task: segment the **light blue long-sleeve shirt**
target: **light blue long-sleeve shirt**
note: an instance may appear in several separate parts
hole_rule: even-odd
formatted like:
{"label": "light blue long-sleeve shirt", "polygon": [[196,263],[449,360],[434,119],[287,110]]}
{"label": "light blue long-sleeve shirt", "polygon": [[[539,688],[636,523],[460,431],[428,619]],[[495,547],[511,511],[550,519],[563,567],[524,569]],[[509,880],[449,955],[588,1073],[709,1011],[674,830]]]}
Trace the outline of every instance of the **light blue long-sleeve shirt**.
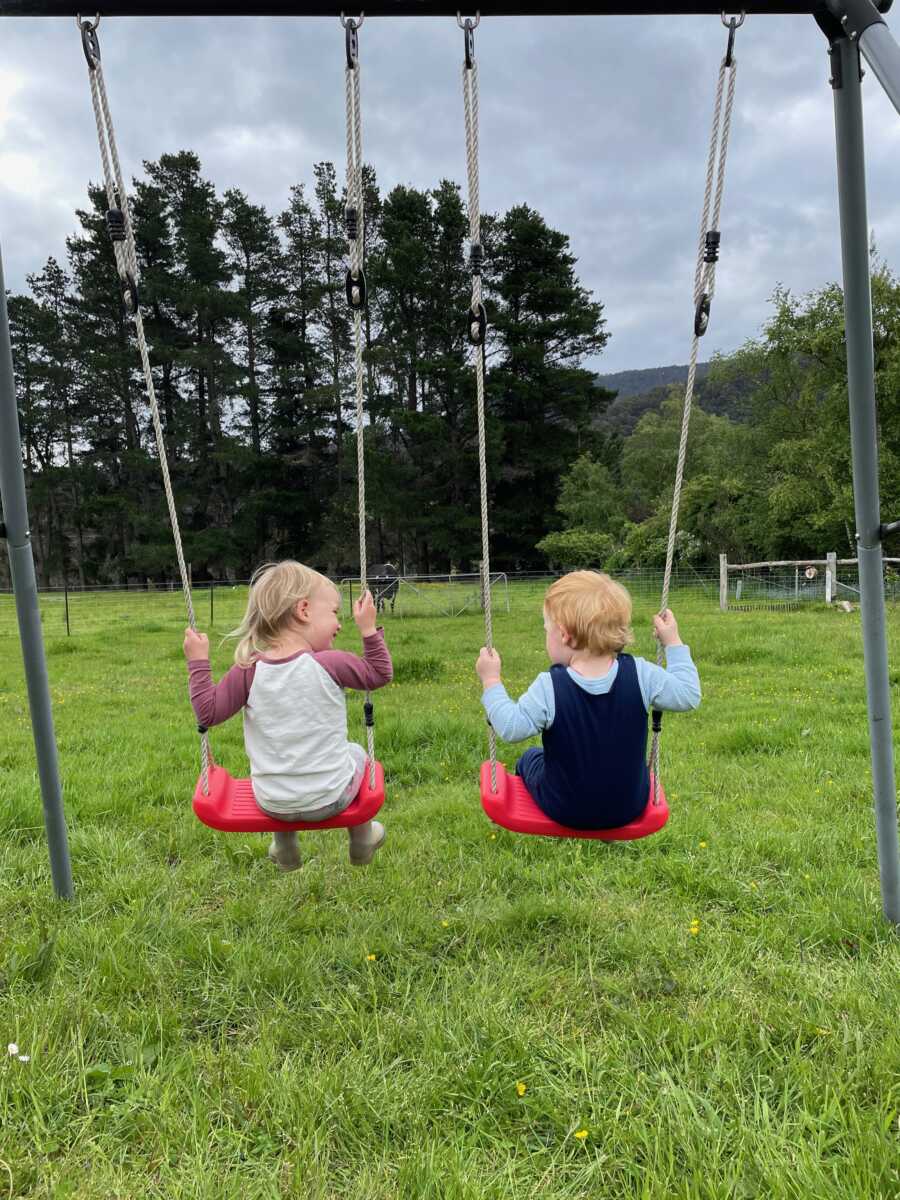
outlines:
{"label": "light blue long-sleeve shirt", "polygon": [[[555,715],[555,702],[550,671],[540,673],[517,702],[511,699],[501,682],[483,692],[482,700],[489,722],[503,742],[516,742],[535,736],[552,725]],[[697,707],[701,699],[699,676],[686,644],[667,647],[665,669],[640,657],[634,657],[638,681],[645,708],[649,711],[653,707],[668,711],[688,711]],[[588,679],[569,667],[568,672],[571,679],[587,693],[601,695],[609,692],[617,677],[619,664],[616,659],[605,676]]]}

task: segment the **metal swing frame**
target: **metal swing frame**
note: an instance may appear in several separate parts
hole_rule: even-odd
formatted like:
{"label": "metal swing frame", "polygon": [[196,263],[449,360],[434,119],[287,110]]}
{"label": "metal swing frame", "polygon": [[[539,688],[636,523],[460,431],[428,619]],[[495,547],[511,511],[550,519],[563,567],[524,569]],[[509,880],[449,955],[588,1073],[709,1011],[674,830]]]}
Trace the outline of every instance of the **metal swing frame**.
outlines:
{"label": "metal swing frame", "polygon": [[[885,530],[880,513],[872,319],[860,58],[865,60],[900,114],[900,50],[883,17],[892,0],[744,0],[740,9],[755,16],[783,14],[812,16],[828,40],[834,103],[853,476],[874,802],[883,911],[887,920],[900,926],[900,862],[882,565],[882,538]],[[72,897],[73,888],[28,518],[6,300],[0,264],[0,490],[4,519],[0,535],[6,539],[23,653],[54,887],[58,897]],[[341,16],[341,5],[319,0],[185,0],[103,0],[101,16]],[[562,8],[521,0],[497,0],[482,7],[481,16],[607,15],[664,16],[720,13],[723,5],[705,0],[678,0],[668,3],[645,0],[564,0]],[[367,16],[458,16],[457,6],[436,0],[376,0],[365,7]],[[0,0],[0,17],[77,17],[80,6],[70,0]]]}

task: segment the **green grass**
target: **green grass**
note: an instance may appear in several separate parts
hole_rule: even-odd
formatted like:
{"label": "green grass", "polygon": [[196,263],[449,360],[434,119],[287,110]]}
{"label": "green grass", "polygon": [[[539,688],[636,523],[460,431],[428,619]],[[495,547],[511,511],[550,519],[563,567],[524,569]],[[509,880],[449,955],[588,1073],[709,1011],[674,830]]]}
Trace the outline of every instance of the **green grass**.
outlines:
{"label": "green grass", "polygon": [[[525,839],[491,827],[479,809],[476,774],[486,746],[473,662],[482,639],[480,618],[387,620],[398,682],[376,697],[378,748],[388,772],[387,846],[369,870],[351,870],[340,831],[304,836],[304,870],[282,877],[266,862],[264,837],[215,834],[195,822],[189,806],[198,763],[176,615],[145,605],[133,627],[47,641],[77,894],[69,905],[52,900],[23,679],[15,641],[6,640],[0,673],[0,1047],[15,1041],[29,1062],[0,1053],[0,1195],[66,1198],[441,1200],[596,1198],[895,1198],[900,1196],[900,1036],[897,1013],[898,941],[880,917],[858,615],[825,610],[720,616],[708,599],[672,601],[700,668],[705,700],[696,714],[666,718],[663,771],[673,815],[665,831],[640,844]],[[544,664],[539,590],[511,588],[512,613],[497,615],[494,633],[511,690],[522,690]],[[245,770],[239,720],[213,733],[215,753],[230,769]],[[650,604],[635,619],[647,655]],[[361,739],[361,705],[350,697],[352,732]],[[228,666],[228,647],[215,650],[216,669]]]}

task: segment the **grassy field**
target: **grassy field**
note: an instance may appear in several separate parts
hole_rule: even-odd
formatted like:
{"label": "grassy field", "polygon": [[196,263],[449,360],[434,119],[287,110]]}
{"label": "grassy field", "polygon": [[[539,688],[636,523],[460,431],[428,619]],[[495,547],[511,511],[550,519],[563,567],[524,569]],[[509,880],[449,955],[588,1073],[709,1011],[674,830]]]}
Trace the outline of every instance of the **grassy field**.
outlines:
{"label": "grassy field", "polygon": [[[900,1198],[900,1030],[897,1019],[899,941],[881,919],[871,801],[859,618],[837,611],[722,615],[698,596],[673,604],[700,668],[705,700],[697,713],[666,720],[663,771],[673,815],[665,831],[642,843],[608,844],[521,838],[490,826],[478,806],[477,771],[486,744],[473,663],[481,638],[480,618],[387,620],[397,682],[376,698],[378,749],[388,772],[387,845],[369,870],[351,870],[341,831],[304,836],[305,868],[282,877],[268,864],[264,837],[220,835],[198,825],[189,808],[198,759],[175,613],[73,638],[47,638],[77,894],[72,904],[52,900],[22,673],[15,640],[3,642],[0,696],[0,1197],[310,1200],[645,1198]],[[494,633],[511,690],[522,690],[543,664],[539,589],[511,587],[511,613],[497,615]],[[239,721],[214,732],[215,754],[232,770],[245,770]],[[651,655],[648,602],[636,612],[637,652]],[[362,738],[360,704],[350,697],[352,730]],[[217,671],[230,662],[226,646],[214,652]],[[356,648],[352,623],[340,643]]]}

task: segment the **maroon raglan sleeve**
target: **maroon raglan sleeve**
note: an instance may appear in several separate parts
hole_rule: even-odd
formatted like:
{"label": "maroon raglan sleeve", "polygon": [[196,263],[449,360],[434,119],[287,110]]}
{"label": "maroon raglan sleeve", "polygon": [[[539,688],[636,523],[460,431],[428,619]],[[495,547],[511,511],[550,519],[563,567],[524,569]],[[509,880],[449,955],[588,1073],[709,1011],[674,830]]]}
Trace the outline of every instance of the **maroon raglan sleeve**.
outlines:
{"label": "maroon raglan sleeve", "polygon": [[198,723],[206,727],[211,727],[222,723],[241,710],[247,702],[255,671],[255,663],[249,667],[233,666],[217,684],[213,681],[209,659],[189,661],[189,695]]}
{"label": "maroon raglan sleeve", "polygon": [[378,629],[375,633],[363,639],[363,658],[346,651],[331,650],[314,653],[316,660],[340,686],[361,690],[375,690],[388,684],[393,676],[392,662],[382,629]]}

